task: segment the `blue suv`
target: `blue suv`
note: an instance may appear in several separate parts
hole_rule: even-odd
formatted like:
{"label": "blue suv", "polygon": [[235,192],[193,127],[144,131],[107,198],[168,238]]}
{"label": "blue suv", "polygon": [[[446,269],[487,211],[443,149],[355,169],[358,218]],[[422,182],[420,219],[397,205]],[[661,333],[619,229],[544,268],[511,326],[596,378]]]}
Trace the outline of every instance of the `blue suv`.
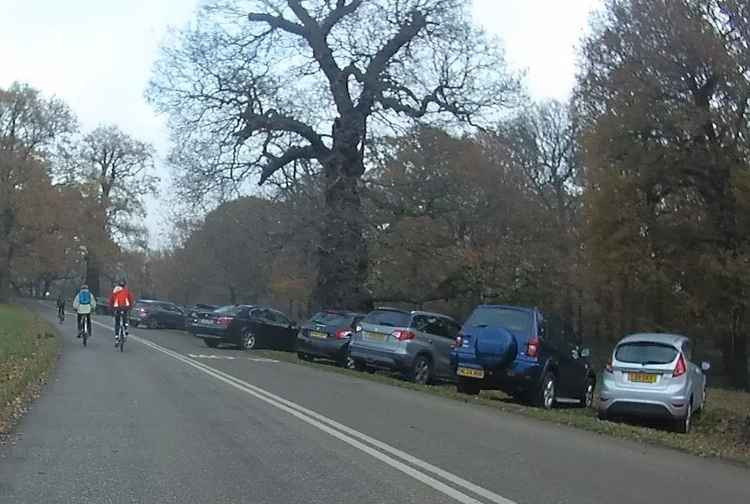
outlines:
{"label": "blue suv", "polygon": [[548,321],[538,309],[498,305],[479,305],[470,315],[456,339],[451,355],[451,366],[457,377],[458,392],[475,395],[484,389],[501,390],[515,397],[549,409],[559,402],[574,402],[584,407],[591,407],[595,384],[595,374],[589,362],[590,351],[572,342],[572,331],[566,331],[559,318],[551,317]]}

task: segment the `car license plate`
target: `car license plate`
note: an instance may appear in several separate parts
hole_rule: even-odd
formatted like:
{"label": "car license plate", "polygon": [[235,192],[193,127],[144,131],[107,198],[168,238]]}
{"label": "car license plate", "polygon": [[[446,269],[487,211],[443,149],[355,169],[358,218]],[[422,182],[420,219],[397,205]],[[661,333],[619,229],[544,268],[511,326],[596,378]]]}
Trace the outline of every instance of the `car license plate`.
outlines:
{"label": "car license plate", "polygon": [[483,369],[479,369],[462,367],[458,367],[457,372],[459,376],[475,378],[482,379],[485,373]]}
{"label": "car license plate", "polygon": [[646,383],[651,384],[656,383],[657,379],[657,375],[649,373],[640,373],[637,372],[633,373],[628,373],[628,377],[630,382],[639,383]]}
{"label": "car license plate", "polygon": [[364,332],[365,336],[367,340],[374,341],[384,342],[386,340],[387,336],[386,334],[373,332]]}
{"label": "car license plate", "polygon": [[309,333],[311,337],[321,339],[325,339],[329,336],[325,333],[314,331],[312,331]]}

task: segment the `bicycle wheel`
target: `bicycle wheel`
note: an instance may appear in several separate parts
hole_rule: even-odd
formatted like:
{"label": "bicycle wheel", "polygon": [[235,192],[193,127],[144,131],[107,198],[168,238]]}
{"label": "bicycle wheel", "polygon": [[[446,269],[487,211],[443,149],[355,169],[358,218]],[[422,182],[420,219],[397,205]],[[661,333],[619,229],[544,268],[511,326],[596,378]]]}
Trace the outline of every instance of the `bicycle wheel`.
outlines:
{"label": "bicycle wheel", "polygon": [[123,325],[121,324],[120,323],[120,328],[119,347],[120,351],[123,352],[124,348],[125,337]]}
{"label": "bicycle wheel", "polygon": [[87,345],[88,333],[88,331],[85,327],[82,334],[82,342],[84,347],[88,346]]}

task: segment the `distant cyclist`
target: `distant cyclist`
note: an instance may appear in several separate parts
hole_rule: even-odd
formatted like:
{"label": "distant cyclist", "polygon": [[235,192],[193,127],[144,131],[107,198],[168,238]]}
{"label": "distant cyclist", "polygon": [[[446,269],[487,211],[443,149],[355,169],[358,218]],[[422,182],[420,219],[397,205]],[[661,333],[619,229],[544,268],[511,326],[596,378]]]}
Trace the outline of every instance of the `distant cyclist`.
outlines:
{"label": "distant cyclist", "polygon": [[123,324],[125,335],[128,336],[128,328],[127,323],[129,311],[134,304],[134,299],[126,285],[126,281],[122,280],[114,289],[109,299],[109,304],[114,313],[115,321],[115,345],[117,346],[119,337],[118,330],[121,324]]}
{"label": "distant cyclist", "polygon": [[57,308],[58,312],[58,317],[61,323],[64,321],[65,304],[65,300],[63,296],[62,295],[58,295],[56,303]]}
{"label": "distant cyclist", "polygon": [[80,338],[84,328],[84,323],[87,330],[89,337],[92,335],[92,330],[91,315],[94,311],[96,307],[96,300],[94,295],[89,291],[88,286],[84,284],[75,297],[73,303],[73,307],[77,314],[77,321],[78,333],[77,337]]}

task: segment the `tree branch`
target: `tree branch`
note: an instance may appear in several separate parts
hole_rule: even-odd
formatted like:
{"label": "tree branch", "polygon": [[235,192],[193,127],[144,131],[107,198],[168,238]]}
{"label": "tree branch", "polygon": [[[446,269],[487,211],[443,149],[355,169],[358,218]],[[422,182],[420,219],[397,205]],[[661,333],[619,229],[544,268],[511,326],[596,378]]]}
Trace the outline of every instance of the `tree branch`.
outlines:
{"label": "tree branch", "polygon": [[320,154],[318,150],[312,146],[300,146],[288,148],[281,156],[275,156],[267,152],[264,154],[269,160],[262,169],[259,185],[262,185],[269,177],[282,168],[295,161],[304,159],[309,160],[317,158]]}
{"label": "tree branch", "polygon": [[363,2],[363,0],[353,0],[347,5],[345,0],[338,0],[336,8],[325,18],[321,25],[321,32],[324,37],[327,37],[334,26],[342,19],[346,16],[355,12]]}
{"label": "tree branch", "polygon": [[275,16],[265,13],[254,13],[252,12],[248,14],[248,20],[251,22],[256,22],[268,24],[272,29],[279,29],[305,38],[307,35],[305,28],[298,24],[288,20],[281,16]]}

